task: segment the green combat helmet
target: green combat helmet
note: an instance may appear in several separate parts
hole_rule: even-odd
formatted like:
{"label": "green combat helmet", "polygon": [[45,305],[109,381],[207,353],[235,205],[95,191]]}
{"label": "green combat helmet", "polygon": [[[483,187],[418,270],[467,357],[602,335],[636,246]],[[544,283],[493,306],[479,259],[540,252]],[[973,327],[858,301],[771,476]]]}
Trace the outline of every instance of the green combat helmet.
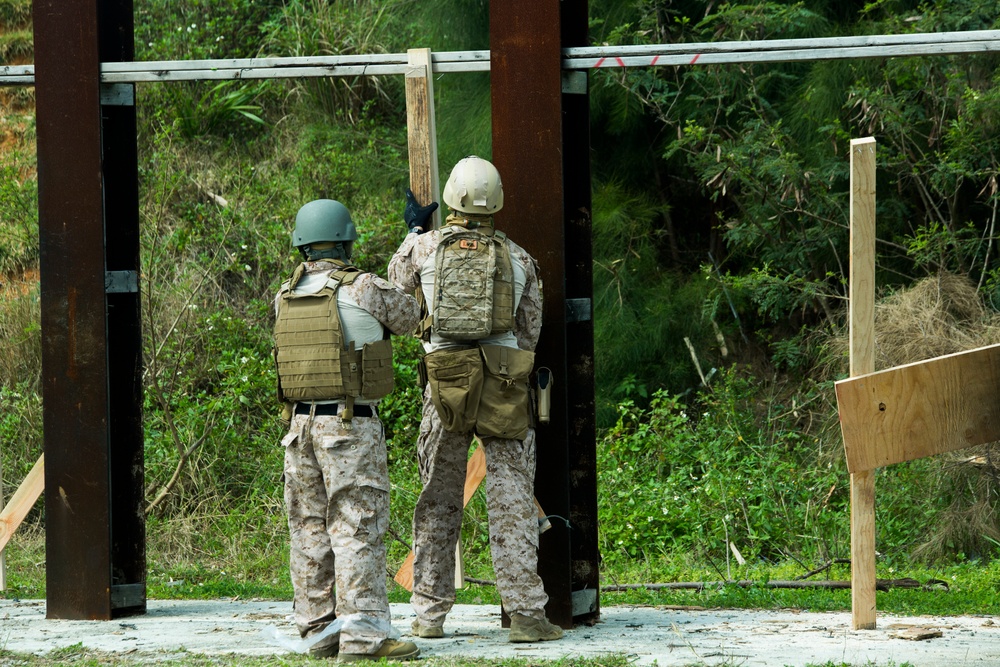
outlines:
{"label": "green combat helmet", "polygon": [[292,233],[292,245],[299,249],[304,258],[309,260],[328,259],[350,260],[352,253],[353,243],[357,238],[357,232],[347,208],[338,201],[327,199],[319,199],[307,203],[300,208],[296,216],[295,227]]}

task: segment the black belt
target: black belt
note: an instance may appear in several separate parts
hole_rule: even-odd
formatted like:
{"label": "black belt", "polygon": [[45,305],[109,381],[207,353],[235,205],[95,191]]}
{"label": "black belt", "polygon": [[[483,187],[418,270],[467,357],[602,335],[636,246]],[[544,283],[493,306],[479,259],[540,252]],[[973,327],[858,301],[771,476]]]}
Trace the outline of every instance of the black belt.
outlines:
{"label": "black belt", "polygon": [[[316,404],[314,414],[318,416],[337,416],[340,412],[343,405],[335,403],[327,404]],[[353,411],[354,417],[372,417],[374,414],[370,405],[364,404],[355,404]],[[310,403],[298,402],[295,407],[295,414],[304,415],[308,415],[312,406]]]}

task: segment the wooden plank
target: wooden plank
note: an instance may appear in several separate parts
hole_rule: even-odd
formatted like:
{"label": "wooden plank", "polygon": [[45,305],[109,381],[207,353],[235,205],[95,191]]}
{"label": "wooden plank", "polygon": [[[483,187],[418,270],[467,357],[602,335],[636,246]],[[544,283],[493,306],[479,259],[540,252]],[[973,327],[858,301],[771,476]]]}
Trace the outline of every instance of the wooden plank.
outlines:
{"label": "wooden plank", "polygon": [[[410,177],[410,187],[420,204],[425,205],[440,199],[433,86],[430,48],[408,50],[409,65],[405,77],[408,146]],[[441,212],[440,206],[433,214],[431,228],[440,228]]]}
{"label": "wooden plank", "polygon": [[875,140],[871,138],[851,140],[850,224],[849,329],[850,373],[852,377],[873,372],[875,356],[874,337],[875,259]]}
{"label": "wooden plank", "polygon": [[14,532],[34,505],[44,488],[44,455],[41,455],[11,498],[10,502],[0,511],[0,551],[2,551],[12,536]]}
{"label": "wooden plank", "polygon": [[[850,215],[849,338],[851,377],[874,371],[874,300],[875,278],[875,140],[871,137],[851,141]],[[851,473],[852,624],[855,629],[874,629],[876,616],[875,529],[874,474],[870,472]]]}
{"label": "wooden plank", "polygon": [[807,62],[816,60],[954,55],[1000,51],[1000,41],[973,41],[954,43],[836,48],[810,48],[803,43],[799,49],[758,51],[731,51],[711,53],[684,53],[680,54],[579,58],[564,58],[563,67],[567,69],[578,69],[656,66],[693,66],[748,63]]}
{"label": "wooden plank", "polygon": [[[827,38],[803,40],[762,40],[758,41],[568,48],[563,50],[563,68],[570,69],[728,64],[752,62],[795,62],[820,60],[968,54],[1000,50],[1000,31],[961,31],[939,33]],[[106,83],[126,83],[193,80],[228,80],[392,75],[405,74],[409,66],[405,54],[353,54],[349,55],[271,58],[217,59],[181,61],[146,61],[101,64],[101,82]],[[432,73],[478,72],[491,70],[489,50],[441,52],[433,56]],[[0,66],[0,85],[33,85],[34,65]]]}
{"label": "wooden plank", "polygon": [[850,484],[851,510],[850,520],[851,536],[851,580],[852,602],[852,627],[856,630],[876,628],[876,590],[877,584],[875,565],[875,478],[874,471],[862,471],[851,474]]}
{"label": "wooden plank", "polygon": [[996,400],[1000,392],[1000,344],[897,367],[837,382],[835,386],[849,472],[863,471],[994,441],[1000,439],[1000,403]]}
{"label": "wooden plank", "polygon": [[[0,592],[5,591],[6,589],[6,563],[5,550],[0,547]],[[1,514],[5,506],[5,499],[3,479],[3,475],[2,452],[0,452],[0,512]]]}

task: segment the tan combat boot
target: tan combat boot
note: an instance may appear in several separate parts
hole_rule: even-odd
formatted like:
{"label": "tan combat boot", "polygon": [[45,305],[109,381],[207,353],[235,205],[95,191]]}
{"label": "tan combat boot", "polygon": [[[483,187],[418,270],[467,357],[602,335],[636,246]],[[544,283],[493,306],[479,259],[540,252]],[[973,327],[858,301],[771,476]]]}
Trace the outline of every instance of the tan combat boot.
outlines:
{"label": "tan combat boot", "polygon": [[340,653],[338,660],[341,662],[357,662],[371,660],[379,660],[383,658],[390,660],[410,660],[419,657],[419,650],[417,646],[411,642],[407,642],[390,639],[386,639],[382,645],[376,652],[369,654],[362,654]]}
{"label": "tan combat boot", "polygon": [[564,635],[561,628],[551,623],[546,618],[538,619],[516,613],[511,615],[511,622],[509,638],[510,642],[517,643],[558,640]]}
{"label": "tan combat boot", "polygon": [[415,619],[411,625],[413,635],[422,638],[441,638],[444,636],[443,627],[439,626],[431,626],[422,624],[419,619]]}

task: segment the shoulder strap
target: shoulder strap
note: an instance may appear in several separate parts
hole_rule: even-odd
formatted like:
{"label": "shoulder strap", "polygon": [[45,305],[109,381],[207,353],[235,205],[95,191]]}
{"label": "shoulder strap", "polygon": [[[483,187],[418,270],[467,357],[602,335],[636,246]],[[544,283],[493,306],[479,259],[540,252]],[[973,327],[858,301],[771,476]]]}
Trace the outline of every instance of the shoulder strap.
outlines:
{"label": "shoulder strap", "polygon": [[331,286],[335,288],[341,285],[350,285],[363,273],[357,267],[351,266],[347,266],[340,270],[331,273],[328,280],[328,284],[333,283]]}
{"label": "shoulder strap", "polygon": [[294,290],[297,285],[305,274],[305,263],[300,263],[294,270],[288,282],[288,291]]}

